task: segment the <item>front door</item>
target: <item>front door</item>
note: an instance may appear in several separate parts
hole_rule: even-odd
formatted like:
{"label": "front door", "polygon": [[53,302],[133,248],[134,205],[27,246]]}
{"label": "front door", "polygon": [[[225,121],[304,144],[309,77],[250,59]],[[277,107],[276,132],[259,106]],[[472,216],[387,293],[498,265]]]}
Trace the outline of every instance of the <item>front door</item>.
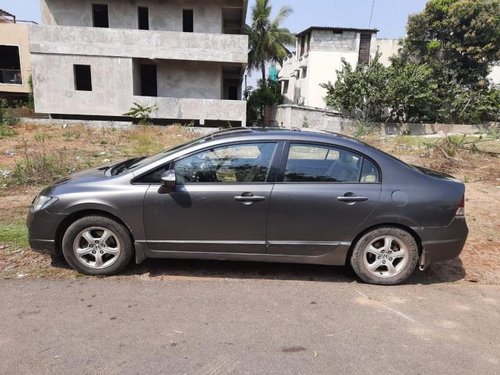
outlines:
{"label": "front door", "polygon": [[357,227],[368,217],[378,203],[381,192],[378,170],[372,162],[358,154],[345,149],[316,144],[292,143],[289,148],[285,169],[281,181],[277,182],[272,194],[268,220],[269,254],[319,256],[334,251],[337,246],[349,244],[352,240]]}
{"label": "front door", "polygon": [[172,251],[230,253],[264,253],[266,249],[266,233],[267,215],[273,184],[270,173],[277,146],[277,142],[263,142],[259,143],[241,143],[219,146],[201,151],[175,161],[172,167],[176,170],[177,186],[170,192],[160,185],[151,184],[146,194],[144,205],[144,221],[149,248],[154,251]]}

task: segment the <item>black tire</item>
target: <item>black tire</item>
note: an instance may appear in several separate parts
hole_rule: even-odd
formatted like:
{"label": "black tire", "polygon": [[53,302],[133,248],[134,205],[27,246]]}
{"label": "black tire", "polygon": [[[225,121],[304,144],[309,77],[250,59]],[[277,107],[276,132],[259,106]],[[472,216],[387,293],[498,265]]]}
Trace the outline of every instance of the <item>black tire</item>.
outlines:
{"label": "black tire", "polygon": [[[130,262],[134,253],[133,245],[130,234],[124,226],[109,218],[101,216],[88,216],[80,219],[71,224],[66,231],[63,237],[62,244],[62,251],[65,259],[71,267],[81,273],[88,275],[101,275],[105,276],[117,274],[125,268]],[[97,237],[101,231],[104,238],[104,230],[112,234],[103,243],[90,245],[90,241],[86,241],[82,233],[94,233]],[[94,247],[93,253],[86,254],[82,256],[77,256],[76,252],[76,248],[82,246],[77,244],[77,236],[79,241],[83,241],[90,250],[90,246]],[[97,252],[104,253],[99,257],[102,263],[101,268],[97,268],[98,264],[96,255],[91,255]],[[108,254],[107,251],[111,251],[116,252],[116,255]],[[105,265],[109,262],[109,266]]]}
{"label": "black tire", "polygon": [[385,285],[396,285],[405,281],[414,271],[417,265],[419,256],[418,247],[414,237],[406,231],[398,228],[390,227],[382,227],[366,233],[356,244],[352,253],[351,260],[351,266],[360,279],[365,282],[370,284]]}

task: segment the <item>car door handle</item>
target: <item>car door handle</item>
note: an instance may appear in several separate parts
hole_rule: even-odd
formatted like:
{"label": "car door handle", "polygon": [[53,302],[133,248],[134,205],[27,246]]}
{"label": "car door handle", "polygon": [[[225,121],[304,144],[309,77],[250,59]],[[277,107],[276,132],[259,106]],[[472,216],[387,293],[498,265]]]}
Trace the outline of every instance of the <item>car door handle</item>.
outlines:
{"label": "car door handle", "polygon": [[349,194],[349,193],[343,196],[338,196],[337,199],[338,200],[342,202],[349,203],[353,203],[367,201],[368,199],[368,197],[361,196],[357,196],[353,194]]}
{"label": "car door handle", "polygon": [[264,201],[266,198],[263,196],[256,196],[252,194],[242,194],[244,195],[236,196],[235,195],[234,199],[239,202],[253,202]]}

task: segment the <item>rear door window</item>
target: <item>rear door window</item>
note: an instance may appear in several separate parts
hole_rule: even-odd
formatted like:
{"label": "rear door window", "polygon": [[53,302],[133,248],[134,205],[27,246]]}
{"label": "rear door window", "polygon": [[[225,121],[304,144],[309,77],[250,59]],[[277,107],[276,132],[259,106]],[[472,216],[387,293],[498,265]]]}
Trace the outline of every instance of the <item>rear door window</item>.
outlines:
{"label": "rear door window", "polygon": [[319,183],[323,182],[338,183],[375,183],[379,182],[379,177],[377,169],[372,162],[357,153],[341,148],[324,145],[302,144],[296,144],[292,143],[289,148],[288,156],[284,174],[284,182],[315,182]]}

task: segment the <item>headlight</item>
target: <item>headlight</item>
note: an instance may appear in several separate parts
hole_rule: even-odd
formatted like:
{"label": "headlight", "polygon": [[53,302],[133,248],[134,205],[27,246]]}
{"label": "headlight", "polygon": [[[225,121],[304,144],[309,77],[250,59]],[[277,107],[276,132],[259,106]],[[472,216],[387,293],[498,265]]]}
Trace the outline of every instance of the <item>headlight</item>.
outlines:
{"label": "headlight", "polygon": [[33,211],[37,211],[48,208],[50,206],[55,203],[58,199],[54,197],[50,197],[42,195],[38,195],[35,199],[32,204],[32,209]]}

